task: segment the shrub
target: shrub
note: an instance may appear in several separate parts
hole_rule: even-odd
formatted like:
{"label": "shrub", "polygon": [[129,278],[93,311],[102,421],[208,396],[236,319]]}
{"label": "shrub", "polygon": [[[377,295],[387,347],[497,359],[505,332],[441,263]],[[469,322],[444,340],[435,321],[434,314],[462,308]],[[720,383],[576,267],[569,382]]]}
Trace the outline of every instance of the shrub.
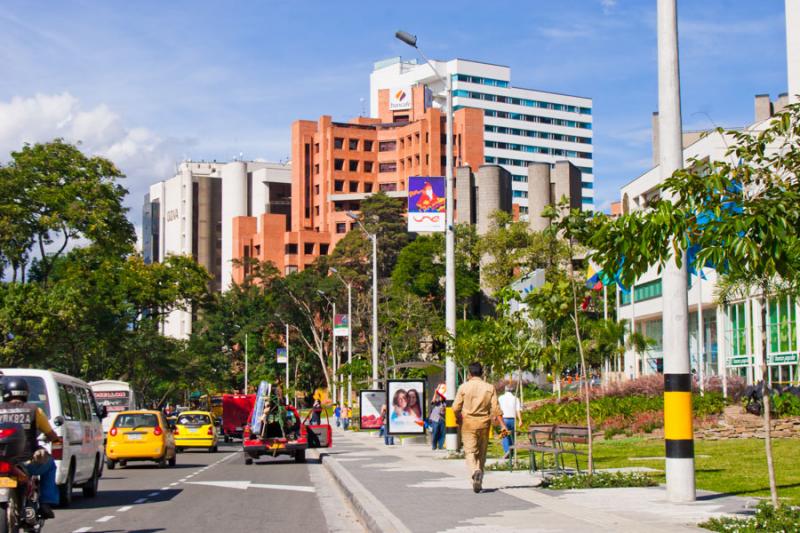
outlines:
{"label": "shrub", "polygon": [[[730,375],[726,378],[728,398],[731,401],[738,402],[744,394],[746,386],[746,380],[740,376]],[[709,377],[705,380],[705,391],[722,394],[723,390],[721,376],[714,375]]]}
{"label": "shrub", "polygon": [[651,433],[656,429],[663,427],[663,411],[649,411],[647,412],[639,413],[630,425],[631,432],[636,433]]}
{"label": "shrub", "polygon": [[545,486],[550,489],[557,490],[591,488],[647,487],[657,485],[656,481],[644,473],[636,472],[598,472],[590,476],[585,474],[573,475],[559,475],[548,479]]}
{"label": "shrub", "polygon": [[707,392],[703,396],[696,394],[693,395],[693,413],[695,417],[702,418],[712,415],[721,414],[726,406],[727,402],[720,392]]}
{"label": "shrub", "polygon": [[620,397],[636,395],[641,396],[658,396],[663,394],[664,386],[662,373],[643,376],[635,379],[610,384],[605,391],[598,391],[601,396],[615,396]]}
{"label": "shrub", "polygon": [[776,510],[769,502],[761,502],[756,509],[755,516],[744,518],[727,517],[713,518],[699,524],[699,526],[713,531],[739,533],[773,532],[795,532],[800,531],[800,509],[784,506]]}
{"label": "shrub", "polygon": [[800,398],[790,393],[785,392],[781,394],[776,395],[771,398],[774,414],[779,417],[800,416]]}

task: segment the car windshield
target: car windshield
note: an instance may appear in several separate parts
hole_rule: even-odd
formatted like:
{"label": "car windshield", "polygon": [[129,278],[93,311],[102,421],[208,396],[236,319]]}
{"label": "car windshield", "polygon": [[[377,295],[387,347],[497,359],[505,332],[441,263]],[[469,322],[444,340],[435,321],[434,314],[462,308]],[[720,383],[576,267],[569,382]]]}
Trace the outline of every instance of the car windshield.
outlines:
{"label": "car windshield", "polygon": [[211,423],[208,415],[202,414],[180,414],[177,421],[178,425],[191,426],[197,426],[208,425]]}
{"label": "car windshield", "polygon": [[158,425],[157,417],[153,414],[142,413],[134,414],[121,413],[115,418],[114,427],[119,428],[125,428],[129,429],[136,428],[150,428],[157,427]]}
{"label": "car windshield", "polygon": [[29,393],[28,402],[33,404],[42,409],[49,418],[50,416],[49,402],[45,383],[43,379],[39,377],[27,376],[17,376],[24,379],[28,383]]}

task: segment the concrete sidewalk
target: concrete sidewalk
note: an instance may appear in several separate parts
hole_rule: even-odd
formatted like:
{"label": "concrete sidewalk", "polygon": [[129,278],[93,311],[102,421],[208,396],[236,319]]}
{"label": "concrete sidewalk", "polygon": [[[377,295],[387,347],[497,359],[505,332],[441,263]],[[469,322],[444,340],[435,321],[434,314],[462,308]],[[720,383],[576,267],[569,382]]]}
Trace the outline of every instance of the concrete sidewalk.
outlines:
{"label": "concrete sidewalk", "polygon": [[486,472],[482,494],[473,493],[464,461],[444,459],[443,452],[433,452],[428,445],[416,444],[385,446],[382,439],[365,432],[348,432],[337,430],[334,436],[334,448],[322,453],[324,463],[371,531],[398,532],[493,532],[537,531],[546,532],[572,531],[669,532],[697,530],[695,523],[723,514],[746,513],[755,506],[755,500],[702,492],[695,503],[679,505],[666,502],[664,487],[557,491],[536,488],[540,480],[527,472]]}

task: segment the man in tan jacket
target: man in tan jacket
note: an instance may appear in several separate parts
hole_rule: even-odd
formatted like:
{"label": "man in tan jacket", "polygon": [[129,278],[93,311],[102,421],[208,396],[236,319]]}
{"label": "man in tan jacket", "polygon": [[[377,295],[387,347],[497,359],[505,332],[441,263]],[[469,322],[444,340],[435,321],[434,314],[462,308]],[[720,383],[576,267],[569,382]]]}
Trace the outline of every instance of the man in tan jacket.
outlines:
{"label": "man in tan jacket", "polygon": [[482,379],[483,371],[482,365],[478,362],[474,362],[469,365],[470,379],[459,387],[453,406],[453,410],[460,427],[466,462],[471,475],[474,492],[479,493],[482,487],[483,473],[489,437],[490,426],[493,422],[503,428],[502,412],[499,406],[496,392],[493,386]]}

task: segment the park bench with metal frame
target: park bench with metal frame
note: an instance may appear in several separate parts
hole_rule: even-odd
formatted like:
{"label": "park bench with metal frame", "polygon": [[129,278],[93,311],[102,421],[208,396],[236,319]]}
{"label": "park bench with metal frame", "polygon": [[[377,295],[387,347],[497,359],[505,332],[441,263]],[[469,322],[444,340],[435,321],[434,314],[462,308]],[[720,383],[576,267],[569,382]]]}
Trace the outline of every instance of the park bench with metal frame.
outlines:
{"label": "park bench with metal frame", "polygon": [[[588,444],[588,428],[580,426],[562,426],[551,424],[533,425],[528,428],[530,443],[516,443],[510,448],[510,452],[529,451],[530,469],[532,473],[538,470],[536,462],[536,453],[541,454],[541,463],[544,467],[545,455],[553,455],[556,471],[563,472],[567,470],[564,461],[564,455],[572,455],[575,459],[577,472],[581,473],[578,456],[587,454],[577,448],[577,444]],[[509,456],[510,469],[513,470],[513,452]]]}

